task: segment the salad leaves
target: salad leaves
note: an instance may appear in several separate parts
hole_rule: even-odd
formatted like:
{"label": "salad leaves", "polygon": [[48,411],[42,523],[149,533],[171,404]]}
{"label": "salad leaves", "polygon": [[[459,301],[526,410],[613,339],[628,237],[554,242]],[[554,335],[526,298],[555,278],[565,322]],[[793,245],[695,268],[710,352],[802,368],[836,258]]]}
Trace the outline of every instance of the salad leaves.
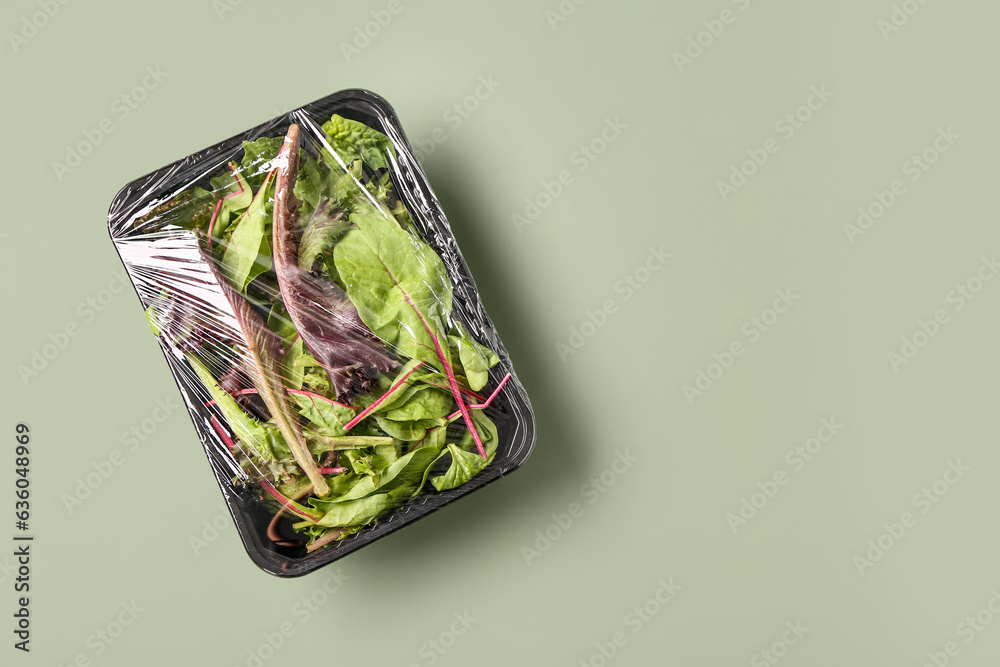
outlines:
{"label": "salad leaves", "polygon": [[164,296],[147,310],[151,328],[171,345],[181,340],[189,365],[211,399],[212,425],[275,509],[275,519],[267,532],[276,545],[294,544],[274,531],[274,523],[287,512],[308,551],[349,536],[423,493],[444,492],[468,483],[494,460],[499,442],[492,405],[510,376],[499,379],[488,399],[480,395],[500,359],[452,316],[452,286],[442,259],[419,235],[404,201],[396,196],[390,175],[397,156],[388,136],[357,121],[335,115],[321,127],[324,134],[305,144],[299,127],[293,123],[284,137],[263,137],[243,144],[244,157],[208,179],[211,190],[193,187],[152,213],[195,232],[202,257],[234,316],[237,338],[213,336],[219,329],[195,309]]}

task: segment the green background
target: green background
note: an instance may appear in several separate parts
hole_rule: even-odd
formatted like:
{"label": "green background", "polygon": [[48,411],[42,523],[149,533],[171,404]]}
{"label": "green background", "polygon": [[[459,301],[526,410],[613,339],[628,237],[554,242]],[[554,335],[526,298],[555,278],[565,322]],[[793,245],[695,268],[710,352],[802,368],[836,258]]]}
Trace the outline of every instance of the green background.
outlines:
{"label": "green background", "polygon": [[[4,203],[0,247],[5,306],[0,403],[8,439],[2,480],[13,489],[13,425],[24,420],[33,429],[33,651],[22,655],[5,626],[2,664],[69,665],[80,656],[94,665],[242,665],[286,621],[295,633],[265,664],[479,665],[604,663],[596,644],[626,638],[607,664],[770,665],[762,650],[786,665],[922,665],[952,641],[961,667],[993,664],[1000,645],[1000,621],[971,634],[958,626],[988,605],[998,573],[997,331],[1000,284],[989,282],[959,310],[954,291],[1000,250],[996,213],[999,5],[982,1],[904,3],[917,11],[896,31],[883,34],[894,5],[877,2],[584,2],[553,29],[546,15],[558,1],[489,3],[409,1],[349,63],[342,49],[388,2],[241,2],[224,13],[210,0],[69,2],[24,42],[10,43],[41,5],[11,0],[0,9]],[[536,452],[521,471],[311,576],[281,581],[259,572],[242,550],[189,419],[178,409],[132,452],[121,438],[178,393],[131,289],[116,295],[91,318],[86,299],[99,299],[120,265],[106,231],[106,208],[119,188],[132,179],[301,104],[346,87],[371,88],[391,101],[414,142],[442,128],[447,138],[423,163],[538,415]],[[725,202],[716,184],[771,137],[780,148]],[[844,228],[898,178],[906,191],[852,244]],[[673,57],[727,8],[734,20],[681,72]],[[75,322],[80,332],[27,383],[17,372],[59,332]],[[124,461],[72,512],[63,499],[117,449]],[[564,169],[574,180],[528,227],[512,221]],[[941,128],[960,136],[916,182],[904,172],[906,162],[930,147]],[[785,456],[816,434],[824,417],[844,426],[800,471]],[[616,117],[628,127],[582,172],[572,156]],[[685,398],[688,386],[737,340],[745,350],[700,397]],[[60,181],[53,167],[107,117],[115,127]],[[949,319],[905,366],[889,361],[939,308]],[[788,139],[775,124],[807,101],[812,85],[833,95]],[[489,76],[500,84],[457,129],[444,115]],[[799,297],[754,343],[743,327],[771,307],[777,289]],[[742,526],[727,518],[780,471],[788,481]],[[672,257],[626,300],[620,283],[661,246]],[[143,81],[147,65],[167,74],[124,119],[111,105]],[[609,299],[615,309],[571,355],[556,349]],[[626,617],[672,579],[681,589],[641,625]],[[93,639],[133,600],[143,611],[110,646]],[[296,604],[322,587],[332,571],[345,580],[306,621]],[[913,497],[943,478],[950,461],[970,469],[932,503]],[[15,596],[6,556],[0,600],[9,624]],[[892,548],[869,567],[858,562],[880,538]],[[449,637],[455,612],[476,619],[459,637]],[[574,502],[584,509],[563,529],[554,519]],[[627,452],[639,462],[613,473],[615,456]],[[13,533],[13,491],[0,505]],[[800,640],[785,630],[798,622],[808,630]],[[600,493],[589,479],[615,482]],[[893,527],[909,511],[911,528]]]}

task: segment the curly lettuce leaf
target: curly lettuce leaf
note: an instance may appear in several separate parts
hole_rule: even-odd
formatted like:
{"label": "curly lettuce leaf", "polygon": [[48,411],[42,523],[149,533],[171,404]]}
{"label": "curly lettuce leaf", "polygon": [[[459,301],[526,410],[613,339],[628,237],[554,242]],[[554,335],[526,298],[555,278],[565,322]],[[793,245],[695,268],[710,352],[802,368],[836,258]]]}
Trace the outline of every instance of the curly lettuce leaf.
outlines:
{"label": "curly lettuce leaf", "polygon": [[362,123],[335,114],[322,127],[332,148],[337,152],[345,163],[351,163],[358,159],[363,159],[373,170],[389,167],[386,155],[395,156],[395,150],[390,139],[384,134]]}

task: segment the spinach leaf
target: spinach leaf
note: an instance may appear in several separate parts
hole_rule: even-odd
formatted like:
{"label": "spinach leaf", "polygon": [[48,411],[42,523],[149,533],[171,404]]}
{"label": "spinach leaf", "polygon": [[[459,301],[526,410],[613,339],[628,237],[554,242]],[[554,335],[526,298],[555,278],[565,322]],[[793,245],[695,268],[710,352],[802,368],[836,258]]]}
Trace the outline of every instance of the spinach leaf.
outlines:
{"label": "spinach leaf", "polygon": [[384,492],[331,505],[322,518],[317,521],[315,525],[327,527],[350,527],[367,525],[384,513],[399,506],[413,494],[415,485],[398,485]]}
{"label": "spinach leaf", "polygon": [[424,242],[408,234],[393,221],[354,213],[350,219],[357,227],[346,234],[334,249],[335,263],[350,298],[362,320],[374,334],[403,355],[426,362],[443,371],[443,364],[449,363],[440,350],[440,331],[451,309],[451,287],[442,261]]}
{"label": "spinach leaf", "polygon": [[225,251],[222,262],[222,271],[225,278],[241,292],[245,292],[247,284],[256,277],[271,268],[271,251],[265,231],[269,218],[266,208],[266,200],[275,172],[269,172],[249,207],[235,223],[235,228]]}
{"label": "spinach leaf", "polygon": [[451,454],[452,460],[451,465],[445,474],[430,478],[431,484],[439,491],[454,489],[468,481],[487,466],[489,460],[474,453],[467,452],[454,444],[447,444],[447,451]]}
{"label": "spinach leaf", "polygon": [[398,401],[398,407],[393,407],[385,412],[385,418],[398,422],[439,419],[447,415],[453,403],[453,396],[436,388],[424,385],[411,388],[406,394],[405,400]]}
{"label": "spinach leaf", "polygon": [[[497,450],[499,442],[499,438],[497,429],[493,421],[485,414],[483,410],[476,410],[472,412],[473,421],[475,421],[478,432],[481,436],[487,458],[492,459]],[[471,437],[471,433],[466,432],[461,439],[459,444],[463,449],[470,450],[475,446],[474,438]]]}
{"label": "spinach leaf", "polygon": [[426,243],[401,228],[395,220],[352,213],[350,220],[357,228],[348,232],[335,247],[334,260],[348,296],[354,304],[361,319],[373,333],[402,354],[428,363],[447,375],[456,403],[481,453],[485,456],[479,437],[454,375],[447,342],[442,344],[444,325],[451,312],[452,302],[451,286],[442,260]]}
{"label": "spinach leaf", "polygon": [[389,443],[384,445],[375,446],[371,459],[371,465],[374,470],[382,470],[387,468],[400,458],[399,451],[394,443]]}
{"label": "spinach leaf", "polygon": [[451,465],[445,474],[430,479],[432,484],[438,491],[456,488],[468,481],[493,461],[499,441],[497,430],[494,423],[480,410],[476,410],[473,414],[477,429],[482,437],[486,451],[487,457],[471,452],[473,442],[469,433],[465,434],[458,445],[448,443],[446,451],[451,454]]}
{"label": "spinach leaf", "polygon": [[313,430],[321,435],[330,436],[341,436],[345,434],[344,426],[354,415],[353,410],[317,395],[301,392],[292,392],[291,399],[298,407],[298,411],[311,422]]}
{"label": "spinach leaf", "polygon": [[375,418],[378,425],[384,432],[395,438],[406,442],[417,441],[423,438],[428,427],[433,424],[425,422],[410,421],[400,422],[389,419],[380,414],[376,414]]}
{"label": "spinach leaf", "polygon": [[[384,493],[398,486],[408,487],[409,491],[402,498],[410,497],[427,468],[439,455],[439,451],[429,447],[424,447],[410,452],[398,458],[382,471],[375,471],[375,474],[362,476],[340,496],[330,495],[321,499],[313,498],[309,500],[312,507],[324,512],[334,511],[340,505],[348,501],[360,499],[375,493]],[[337,523],[325,523],[321,525],[341,525]]]}
{"label": "spinach leaf", "polygon": [[449,336],[449,340],[458,350],[461,363],[470,389],[477,392],[484,387],[488,381],[488,370],[500,362],[493,351],[479,343],[471,337],[460,323],[456,323],[458,334]]}

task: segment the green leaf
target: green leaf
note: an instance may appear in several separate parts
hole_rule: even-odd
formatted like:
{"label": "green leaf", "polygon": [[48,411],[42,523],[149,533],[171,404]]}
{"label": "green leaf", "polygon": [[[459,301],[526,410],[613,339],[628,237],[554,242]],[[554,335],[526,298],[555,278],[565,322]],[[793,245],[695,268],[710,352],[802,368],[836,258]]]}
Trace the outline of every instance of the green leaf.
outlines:
{"label": "green leaf", "polygon": [[317,456],[329,451],[367,448],[385,446],[395,449],[393,438],[382,436],[328,436],[306,429],[305,434],[309,442],[310,451]]}
{"label": "green leaf", "polygon": [[384,417],[397,422],[440,419],[448,414],[454,400],[452,395],[436,388],[425,385],[414,387],[407,391],[402,400],[397,401],[398,407],[394,407],[386,411]]}
{"label": "green leaf", "polygon": [[294,185],[293,192],[296,198],[303,203],[302,215],[307,216],[319,206],[324,184],[324,178],[317,161],[307,155],[300,166],[297,180]]}
{"label": "green leaf", "polygon": [[353,472],[358,475],[371,477],[377,474],[372,467],[366,455],[356,450],[350,450],[342,453],[341,461]]}
{"label": "green leaf", "polygon": [[304,373],[304,378],[303,387],[313,393],[321,395],[331,395],[332,389],[328,375],[324,372],[314,370],[310,370]]}
{"label": "green leaf", "polygon": [[294,459],[291,450],[277,426],[275,421],[271,419],[264,425],[268,446],[274,457],[274,458],[294,465]]}
{"label": "green leaf", "polygon": [[397,439],[408,442],[420,440],[424,437],[427,427],[431,424],[414,421],[397,422],[386,418],[380,414],[373,415],[380,428],[389,435]]}
{"label": "green leaf", "polygon": [[294,365],[304,368],[317,368],[321,367],[318,361],[307,352],[304,352],[293,361]]}
{"label": "green leaf", "polygon": [[136,229],[144,228],[150,223],[155,221],[157,226],[169,224],[178,226],[184,229],[192,230],[198,227],[206,230],[216,205],[216,201],[212,193],[200,187],[194,187],[179,194],[172,199],[154,208],[135,221]]}
{"label": "green leaf", "polygon": [[386,154],[395,157],[395,151],[389,138],[384,134],[362,123],[344,118],[335,114],[322,127],[332,148],[338,153],[345,163],[350,163],[361,157],[371,168],[376,169],[388,167],[389,163],[386,159]]}
{"label": "green leaf", "polygon": [[311,422],[313,429],[321,435],[332,436],[345,436],[344,425],[354,417],[354,411],[349,408],[316,396],[295,393],[291,393],[290,398],[297,407],[299,412]]}
{"label": "green leaf", "polygon": [[255,387],[290,449],[296,462],[312,483],[317,493],[324,496],[329,488],[324,478],[318,471],[301,431],[301,427],[288,399],[286,388],[280,383],[281,373],[280,364],[281,338],[268,328],[247,299],[236,290],[221,273],[210,256],[201,248],[202,255],[212,271],[226,299],[229,303],[242,334],[242,347],[239,358],[240,366]]}
{"label": "green leaf", "polygon": [[[485,414],[483,410],[471,410],[472,418],[483,444],[487,457],[491,460],[497,450],[499,442],[499,438],[497,429],[493,421]],[[475,453],[479,456],[478,451],[474,443],[471,433],[467,430],[461,439],[459,445],[464,449]]]}
{"label": "green leaf", "polygon": [[462,485],[484,469],[490,461],[478,454],[465,451],[454,444],[448,444],[447,449],[452,458],[451,466],[445,474],[431,478],[431,484],[439,491],[450,490]]}
{"label": "green leaf", "polygon": [[336,161],[326,162],[331,171],[331,175],[328,188],[328,193],[332,201],[342,208],[346,208],[349,203],[361,192],[361,186],[359,182],[363,174],[362,160],[358,159],[347,164],[346,172]]}
{"label": "green leaf", "polygon": [[316,524],[320,526],[331,527],[342,527],[363,526],[369,524],[383,514],[399,506],[413,494],[414,485],[398,485],[384,492],[361,498],[338,503],[331,505],[322,518]]}
{"label": "green leaf", "polygon": [[358,228],[349,231],[335,247],[334,259],[348,296],[355,305],[362,320],[374,334],[403,355],[426,362],[442,371],[449,364],[447,344],[441,345],[441,328],[451,310],[452,300],[451,286],[442,260],[427,244],[401,229],[393,220],[354,213],[350,219]]}
{"label": "green leaf", "polygon": [[253,192],[250,185],[239,171],[235,169],[234,163],[229,163],[229,171],[220,176],[214,177],[210,180],[216,196],[221,200],[213,229],[213,238],[221,239],[228,226],[232,215],[241,213],[249,207],[253,199]]}
{"label": "green leaf", "polygon": [[294,324],[289,317],[281,301],[278,301],[272,306],[267,319],[267,327],[282,338],[282,342],[285,347],[289,346],[295,338],[298,333]]}
{"label": "green leaf", "polygon": [[297,363],[301,357],[305,356],[304,346],[301,336],[294,341],[288,349],[281,363],[281,371],[284,382],[286,386],[292,389],[301,390],[304,378],[304,368],[303,364]]}
{"label": "green leaf", "polygon": [[[474,410],[472,414],[473,421],[483,442],[487,457],[482,457],[475,448],[471,434],[467,430],[458,445],[448,443],[446,451],[451,453],[452,461],[448,471],[443,475],[431,478],[431,483],[438,491],[442,491],[455,488],[468,481],[484,469],[494,459],[499,440],[498,434],[495,424],[480,410]],[[444,437],[445,428],[434,430],[443,432],[437,437]]]}
{"label": "green leaf", "polygon": [[394,443],[374,447],[374,452],[371,458],[371,465],[373,469],[381,471],[387,468],[399,459],[399,451]]}
{"label": "green leaf", "polygon": [[266,208],[266,200],[275,173],[270,172],[248,208],[235,223],[235,228],[225,251],[222,262],[222,272],[226,279],[240,292],[245,292],[247,284],[257,276],[271,268],[272,263],[270,246],[266,232],[266,226],[269,220]]}
{"label": "green leaf", "polygon": [[284,136],[277,137],[262,137],[252,141],[243,141],[244,156],[241,161],[242,171],[246,176],[252,190],[257,190],[263,183],[267,172],[271,171],[271,162],[277,157],[284,142]]}
{"label": "green leaf", "polygon": [[398,200],[395,207],[391,211],[392,215],[394,216],[401,227],[411,233],[416,233],[416,229],[412,219],[408,211],[403,204],[401,200]]}
{"label": "green leaf", "polygon": [[186,358],[198,378],[208,391],[225,418],[226,422],[241,443],[251,448],[257,457],[265,460],[274,458],[269,444],[267,431],[263,425],[244,411],[233,397],[219,387],[218,383],[205,366],[193,354],[187,354]]}
{"label": "green leaf", "polygon": [[146,318],[150,328],[155,336],[159,337],[161,332],[160,326],[158,322],[157,313],[158,311],[156,305],[150,305],[145,311]]}
{"label": "green leaf", "polygon": [[417,375],[413,371],[420,366],[420,361],[412,360],[400,369],[395,378],[388,386],[381,385],[384,389],[384,393],[367,395],[359,397],[358,401],[367,408],[375,401],[379,401],[378,405],[370,414],[377,413],[394,407],[402,401],[411,389]]}
{"label": "green leaf", "polygon": [[445,447],[445,443],[447,436],[447,424],[443,424],[437,426],[429,427],[426,431],[424,438],[415,444],[414,447],[431,447],[440,450]]}
{"label": "green leaf", "polygon": [[306,226],[299,245],[298,264],[300,269],[307,272],[311,271],[316,261],[323,253],[331,251],[337,238],[351,227],[350,223],[345,219],[343,209],[334,208],[328,199],[316,209]]}
{"label": "green leaf", "polygon": [[459,322],[457,323],[458,335],[452,335],[448,338],[457,348],[459,352],[459,357],[471,390],[478,391],[485,386],[489,378],[488,370],[499,363],[499,359],[493,351],[474,340]]}
{"label": "green leaf", "polygon": [[[414,450],[399,458],[381,472],[373,471],[377,474],[361,476],[339,497],[334,496],[335,488],[331,487],[331,493],[322,499],[312,498],[309,504],[328,515],[321,521],[321,525],[331,526],[352,524],[341,524],[340,512],[344,511],[340,508],[349,501],[358,500],[377,493],[384,494],[400,487],[408,488],[398,499],[400,502],[410,497],[421,481],[427,468],[440,454],[439,450],[426,447]],[[349,455],[354,452],[344,452]]]}

